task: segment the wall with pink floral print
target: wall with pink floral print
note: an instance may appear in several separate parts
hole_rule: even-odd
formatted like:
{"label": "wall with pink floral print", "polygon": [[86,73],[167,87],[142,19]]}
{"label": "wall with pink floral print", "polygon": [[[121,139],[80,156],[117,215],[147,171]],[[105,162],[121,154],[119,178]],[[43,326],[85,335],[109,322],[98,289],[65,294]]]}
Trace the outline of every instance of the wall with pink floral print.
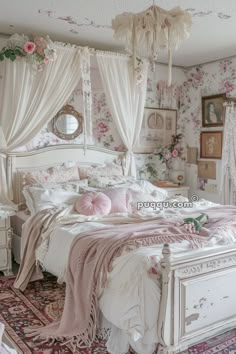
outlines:
{"label": "wall with pink floral print", "polygon": [[[202,117],[201,102],[201,97],[225,92],[229,96],[236,96],[236,58],[231,58],[208,64],[197,66],[189,69],[173,68],[173,83],[169,88],[166,81],[167,73],[167,66],[163,65],[157,65],[154,72],[150,70],[148,79],[146,103],[146,107],[167,108],[178,109],[177,132],[184,134],[186,145],[197,147],[200,153],[200,133],[202,129],[201,122]],[[114,150],[123,150],[124,148],[117,131],[108,108],[97,68],[93,68],[92,74],[93,90],[93,137],[90,143],[108,148]],[[218,202],[220,199],[219,190],[221,161],[217,161],[217,178],[215,182],[216,188],[216,193],[207,193],[198,189],[197,165],[186,164],[186,185],[190,185],[190,194],[196,194],[201,197]],[[159,162],[157,156],[152,154],[138,154],[136,158],[138,167],[139,174],[144,178],[155,179],[163,177],[159,170]],[[56,137],[45,127],[42,132],[28,145],[28,149],[33,149],[45,146],[66,143]],[[78,110],[82,112],[82,93],[79,85],[73,93],[68,103],[72,104]],[[71,143],[82,144],[84,138],[80,137]]]}
{"label": "wall with pink floral print", "polygon": [[[198,156],[200,156],[200,132],[206,130],[210,130],[209,128],[202,128],[202,116],[201,97],[216,94],[225,93],[229,97],[236,97],[236,56],[235,58],[225,59],[216,62],[194,67],[184,71],[185,75],[185,79],[182,87],[184,94],[183,106],[181,110],[181,124],[185,127],[184,132],[186,144],[198,148]],[[195,194],[202,198],[208,199],[215,202],[220,202],[220,190],[221,168],[221,160],[216,160],[216,180],[208,180],[208,187],[210,183],[212,192],[207,192],[207,187],[203,191],[198,180],[198,176],[197,165],[186,164],[186,184],[190,186],[191,195]],[[221,128],[212,128],[211,130],[223,130],[222,126]]]}
{"label": "wall with pink floral print", "polygon": [[[92,64],[91,76],[93,99],[93,136],[89,139],[88,143],[114,150],[124,151],[125,149],[113,121],[107,104],[98,69]],[[174,82],[172,86],[168,88],[165,80],[167,77],[167,69],[166,65],[157,65],[154,72],[150,69],[148,80],[146,102],[146,107],[167,108],[177,108],[183,104],[183,98],[181,85],[184,79],[184,74],[182,70],[178,68],[173,69]],[[136,154],[137,170],[140,177],[152,180],[162,179],[165,177],[163,173],[163,164],[161,164],[157,155],[151,154]],[[26,146],[28,150],[38,149],[47,146],[69,143],[79,144],[83,144],[83,135],[72,141],[65,141],[60,139],[53,134],[47,126]],[[73,105],[76,110],[83,113],[83,105],[81,85],[79,83],[67,103]],[[183,130],[182,124],[178,124],[178,129]]]}

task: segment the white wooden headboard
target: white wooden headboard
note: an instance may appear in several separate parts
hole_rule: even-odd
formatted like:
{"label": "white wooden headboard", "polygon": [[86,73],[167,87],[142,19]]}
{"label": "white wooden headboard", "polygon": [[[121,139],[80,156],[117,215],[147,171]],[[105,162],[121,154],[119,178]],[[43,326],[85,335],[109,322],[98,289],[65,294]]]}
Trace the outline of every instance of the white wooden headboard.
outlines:
{"label": "white wooden headboard", "polygon": [[99,164],[113,162],[123,158],[125,152],[118,152],[95,146],[87,146],[86,156],[84,153],[84,147],[79,145],[73,145],[68,144],[64,145],[57,145],[31,151],[23,152],[13,152],[7,154],[7,178],[9,193],[12,199],[18,204],[21,199],[21,185],[18,176],[19,170],[45,168],[60,165],[69,161],[74,161],[80,164]]}

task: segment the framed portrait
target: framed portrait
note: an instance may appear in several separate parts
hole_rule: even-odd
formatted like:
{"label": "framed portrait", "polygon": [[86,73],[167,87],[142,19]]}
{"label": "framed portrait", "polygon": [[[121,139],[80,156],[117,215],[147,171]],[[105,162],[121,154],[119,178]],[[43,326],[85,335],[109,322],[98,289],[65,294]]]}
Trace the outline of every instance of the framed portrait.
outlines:
{"label": "framed portrait", "polygon": [[219,94],[217,95],[202,97],[202,126],[205,127],[210,127],[223,126],[224,122],[224,115],[225,111],[223,103],[226,101],[226,94]]}
{"label": "framed portrait", "polygon": [[200,157],[203,158],[221,159],[222,155],[222,145],[223,135],[222,131],[203,131],[205,132],[201,132],[200,141]]}
{"label": "framed portrait", "polygon": [[164,146],[170,144],[172,139],[172,135],[176,135],[177,115],[177,110],[168,109],[164,109],[150,108],[146,107],[144,110],[144,114],[141,132],[135,151],[140,152],[152,152],[159,146]]}

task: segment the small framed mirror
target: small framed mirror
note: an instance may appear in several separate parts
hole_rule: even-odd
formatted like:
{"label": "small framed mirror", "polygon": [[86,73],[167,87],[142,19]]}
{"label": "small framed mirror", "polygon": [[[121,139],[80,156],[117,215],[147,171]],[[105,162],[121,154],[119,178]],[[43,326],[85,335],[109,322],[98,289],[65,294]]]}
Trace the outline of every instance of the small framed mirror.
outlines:
{"label": "small framed mirror", "polygon": [[83,131],[83,118],[81,114],[75,110],[73,106],[69,105],[66,105],[59,111],[53,119],[52,125],[53,133],[60,138],[64,140],[72,140],[79,136]]}

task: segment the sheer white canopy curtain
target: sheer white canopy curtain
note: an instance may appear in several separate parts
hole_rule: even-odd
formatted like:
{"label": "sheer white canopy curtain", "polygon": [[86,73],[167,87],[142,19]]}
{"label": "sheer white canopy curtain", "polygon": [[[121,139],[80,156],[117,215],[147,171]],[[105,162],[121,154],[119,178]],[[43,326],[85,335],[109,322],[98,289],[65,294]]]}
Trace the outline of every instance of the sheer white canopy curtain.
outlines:
{"label": "sheer white canopy curtain", "polygon": [[[68,99],[78,83],[81,75],[80,63],[81,55],[80,49],[70,46],[64,46],[57,44],[55,47],[57,55],[57,59],[53,62],[45,65],[43,71],[39,72],[33,70],[32,65],[23,59],[14,61],[6,60],[0,63],[0,153],[6,153],[27,144],[56,114]],[[7,186],[5,164],[3,158],[0,157],[0,216],[10,212],[13,213],[16,207],[11,201],[11,192]]]}
{"label": "sheer white canopy curtain", "polygon": [[224,133],[223,143],[222,162],[221,190],[221,201],[223,204],[232,205],[230,204],[236,205],[236,108],[233,103],[226,106],[225,120]]}
{"label": "sheer white canopy curtain", "polygon": [[133,153],[133,149],[136,144],[140,134],[142,124],[144,108],[146,96],[148,65],[149,64],[145,61],[142,66],[142,81],[137,82],[137,78],[133,71],[133,61],[127,56],[110,53],[97,52],[97,60],[108,105],[112,115],[115,124],[122,140],[127,149],[127,152],[125,161],[125,173],[136,177],[136,170],[135,161]]}

